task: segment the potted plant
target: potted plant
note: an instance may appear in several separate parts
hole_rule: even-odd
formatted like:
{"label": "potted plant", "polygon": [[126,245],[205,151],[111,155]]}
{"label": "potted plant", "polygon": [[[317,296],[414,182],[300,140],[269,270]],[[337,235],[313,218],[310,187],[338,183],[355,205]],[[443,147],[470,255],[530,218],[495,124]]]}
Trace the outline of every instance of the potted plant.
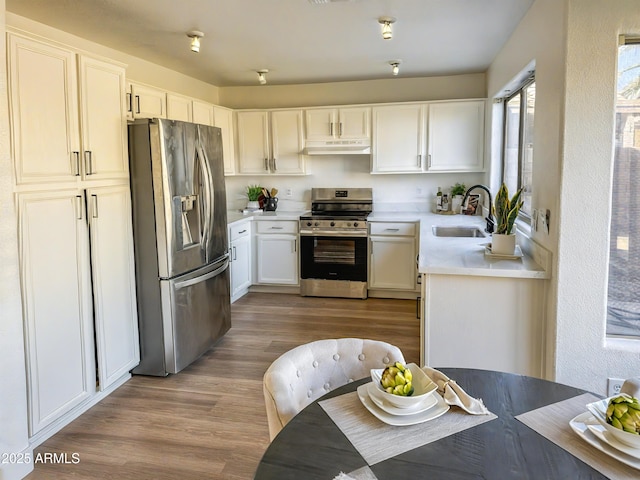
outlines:
{"label": "potted plant", "polygon": [[455,213],[460,213],[462,202],[463,197],[466,191],[466,187],[465,184],[456,183],[451,189],[452,203],[452,211]]}
{"label": "potted plant", "polygon": [[496,227],[492,237],[491,251],[495,254],[512,255],[515,253],[516,237],[513,231],[514,224],[523,202],[520,198],[523,190],[521,187],[510,199],[508,188],[504,182],[498,192],[494,201],[493,212],[496,222]]}
{"label": "potted plant", "polygon": [[262,187],[256,184],[257,185],[248,185],[246,190],[246,194],[248,199],[247,209],[254,210],[260,209],[259,198],[262,193]]}

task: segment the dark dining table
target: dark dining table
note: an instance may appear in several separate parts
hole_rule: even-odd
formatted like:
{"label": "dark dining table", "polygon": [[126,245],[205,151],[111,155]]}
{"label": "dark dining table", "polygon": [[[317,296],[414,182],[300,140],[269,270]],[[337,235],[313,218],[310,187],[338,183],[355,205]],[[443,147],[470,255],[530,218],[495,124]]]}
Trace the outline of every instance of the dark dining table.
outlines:
{"label": "dark dining table", "polygon": [[[516,419],[517,415],[589,392],[566,385],[526,376],[492,371],[461,368],[442,368],[441,371],[453,379],[473,397],[482,398],[486,406],[497,418],[424,445],[375,464],[369,467],[378,480],[431,479],[519,479],[602,479],[606,477],[570,453]],[[368,464],[318,402],[354,391],[361,385],[371,380],[367,378],[350,383],[328,393],[308,406],[292,419],[274,439],[264,454],[255,473],[255,480],[279,479],[332,480],[339,472],[350,473]]]}

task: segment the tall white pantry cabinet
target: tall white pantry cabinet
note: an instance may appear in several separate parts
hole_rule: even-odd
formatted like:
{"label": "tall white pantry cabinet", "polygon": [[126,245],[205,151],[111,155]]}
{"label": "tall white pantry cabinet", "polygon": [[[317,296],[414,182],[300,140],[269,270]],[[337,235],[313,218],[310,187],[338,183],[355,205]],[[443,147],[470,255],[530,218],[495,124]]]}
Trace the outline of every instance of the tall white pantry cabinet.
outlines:
{"label": "tall white pantry cabinet", "polygon": [[125,66],[76,53],[67,47],[11,31],[8,36],[11,137],[19,238],[19,256],[25,337],[30,437],[36,444],[59,429],[128,378],[131,370],[139,361],[139,350],[126,131]]}

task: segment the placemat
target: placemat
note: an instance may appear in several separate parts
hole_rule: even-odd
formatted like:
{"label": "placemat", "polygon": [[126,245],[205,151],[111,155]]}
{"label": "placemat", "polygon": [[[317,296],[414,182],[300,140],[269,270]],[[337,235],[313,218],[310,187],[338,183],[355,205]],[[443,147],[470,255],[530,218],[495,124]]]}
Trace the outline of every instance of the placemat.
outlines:
{"label": "placemat", "polygon": [[362,404],[358,398],[356,391],[319,402],[319,404],[370,466],[418,447],[438,440],[445,437],[497,418],[495,414],[483,415],[471,415],[453,406],[447,413],[435,419],[420,424],[408,426],[392,426],[384,423],[372,415]]}
{"label": "placemat", "polygon": [[364,466],[347,474],[341,473],[333,479],[335,480],[378,480],[375,475],[368,466]]}
{"label": "placemat", "polygon": [[514,417],[538,433],[609,478],[622,480],[629,479],[637,480],[640,476],[640,472],[615,460],[587,443],[574,432],[569,425],[570,421],[578,415],[587,411],[586,404],[599,400],[599,398],[587,393],[522,414]]}

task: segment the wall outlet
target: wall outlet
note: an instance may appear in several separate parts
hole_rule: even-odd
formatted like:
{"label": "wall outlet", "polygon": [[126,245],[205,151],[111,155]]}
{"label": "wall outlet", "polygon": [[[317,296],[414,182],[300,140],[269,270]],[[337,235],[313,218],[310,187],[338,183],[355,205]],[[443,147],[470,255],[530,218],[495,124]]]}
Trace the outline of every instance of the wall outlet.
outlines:
{"label": "wall outlet", "polygon": [[293,193],[293,192],[292,188],[286,188],[286,189],[285,193],[286,197],[292,197]]}
{"label": "wall outlet", "polygon": [[612,378],[608,378],[607,387],[607,395],[610,396],[616,395],[620,393],[620,390],[624,382],[624,380],[619,378],[614,378],[610,377]]}
{"label": "wall outlet", "polygon": [[420,198],[421,197],[425,197],[425,195],[423,187],[416,187],[416,189],[415,193],[416,197]]}

